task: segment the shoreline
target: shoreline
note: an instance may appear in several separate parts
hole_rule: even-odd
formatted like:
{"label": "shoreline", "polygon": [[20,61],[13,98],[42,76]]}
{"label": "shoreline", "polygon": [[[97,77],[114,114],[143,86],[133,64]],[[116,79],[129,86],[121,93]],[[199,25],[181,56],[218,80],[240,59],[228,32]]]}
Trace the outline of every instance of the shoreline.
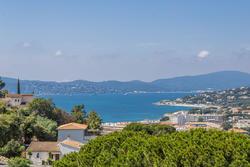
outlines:
{"label": "shoreline", "polygon": [[173,101],[161,101],[159,102],[153,103],[154,105],[161,106],[174,106],[183,107],[198,108],[207,108],[214,107],[219,108],[219,106],[212,105],[202,104],[195,104],[181,103],[177,103]]}

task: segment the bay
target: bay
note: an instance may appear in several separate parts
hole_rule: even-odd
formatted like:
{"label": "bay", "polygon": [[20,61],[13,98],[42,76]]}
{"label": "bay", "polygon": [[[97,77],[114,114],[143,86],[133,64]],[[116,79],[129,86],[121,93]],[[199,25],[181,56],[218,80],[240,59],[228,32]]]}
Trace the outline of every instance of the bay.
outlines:
{"label": "bay", "polygon": [[192,94],[190,93],[139,93],[137,94],[97,94],[75,95],[53,95],[43,96],[43,97],[52,99],[56,106],[70,112],[73,106],[79,104],[84,104],[87,112],[93,110],[97,112],[102,118],[103,122],[122,122],[133,121],[152,120],[156,120],[161,118],[165,113],[174,112],[180,110],[185,110],[190,109],[186,107],[170,106],[157,106],[152,104],[159,101],[163,99],[170,99],[170,100],[178,98]]}

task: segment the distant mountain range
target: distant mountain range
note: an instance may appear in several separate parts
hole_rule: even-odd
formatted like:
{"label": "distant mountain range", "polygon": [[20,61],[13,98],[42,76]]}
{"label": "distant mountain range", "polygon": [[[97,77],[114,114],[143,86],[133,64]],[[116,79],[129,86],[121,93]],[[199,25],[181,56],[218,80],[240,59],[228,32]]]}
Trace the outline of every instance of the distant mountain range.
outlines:
{"label": "distant mountain range", "polygon": [[[250,74],[242,72],[236,71],[222,71],[218,72],[193,76],[187,76],[156,80],[151,82],[135,81],[122,82],[118,81],[112,81],[94,82],[82,80],[78,80],[69,82],[59,82],[43,81],[21,80],[21,89],[23,93],[28,93],[35,92],[35,94],[69,94],[104,93],[126,93],[133,92],[131,93],[146,92],[163,92],[186,91],[211,90],[217,90],[233,88],[244,86],[250,86]],[[17,79],[12,78],[2,77],[2,79],[6,84],[5,90],[6,89],[11,92],[16,92],[16,87]]]}

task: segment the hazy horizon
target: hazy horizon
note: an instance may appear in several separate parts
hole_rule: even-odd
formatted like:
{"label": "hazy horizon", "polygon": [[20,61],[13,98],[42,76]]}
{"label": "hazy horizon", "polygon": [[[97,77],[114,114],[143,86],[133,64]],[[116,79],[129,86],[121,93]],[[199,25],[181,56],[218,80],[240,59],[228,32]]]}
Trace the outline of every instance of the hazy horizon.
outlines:
{"label": "hazy horizon", "polygon": [[163,78],[169,78],[181,76],[203,74],[220,71],[240,71],[250,73],[250,9],[249,11],[250,1],[245,0],[239,1],[216,0],[206,1],[167,1],[163,0],[155,1],[136,1],[132,0],[122,1],[111,0],[103,1],[83,1],[79,0],[71,1],[62,0],[48,1],[34,1],[30,0],[24,1],[13,0],[2,2],[0,8],[0,76],[10,77],[33,80],[52,81],[70,81],[75,80],[104,81],[109,80],[128,81],[135,80],[150,81]]}
{"label": "hazy horizon", "polygon": [[84,81],[97,82],[114,81],[123,82],[138,81],[147,82],[151,82],[162,79],[172,79],[180,77],[191,77],[195,76],[206,75],[215,73],[228,72],[234,72],[245,73],[250,75],[250,73],[241,71],[227,70],[223,71],[218,71],[206,73],[197,74],[189,75],[183,75],[170,77],[162,78],[156,78],[152,80],[147,81],[143,80],[95,80],[97,81],[89,80],[82,79],[66,80],[62,81],[58,80],[41,80],[37,79],[37,80],[30,78],[24,78],[16,77],[4,76],[0,75],[0,79],[1,77],[4,78],[17,79],[30,81],[34,81],[51,82],[70,82],[79,80]]}

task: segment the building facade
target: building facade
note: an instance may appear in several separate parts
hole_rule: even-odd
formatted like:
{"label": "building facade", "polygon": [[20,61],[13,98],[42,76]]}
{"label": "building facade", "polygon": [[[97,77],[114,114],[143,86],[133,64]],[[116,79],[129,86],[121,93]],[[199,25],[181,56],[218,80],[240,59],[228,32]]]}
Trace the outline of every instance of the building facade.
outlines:
{"label": "building facade", "polygon": [[33,94],[7,94],[5,98],[5,100],[7,104],[8,105],[12,107],[15,107],[28,104],[29,103],[34,99]]}
{"label": "building facade", "polygon": [[62,156],[62,155],[59,148],[58,144],[59,144],[58,142],[44,141],[32,141],[28,148],[27,147],[26,154],[26,158],[30,160],[33,164],[39,166],[39,165],[43,165],[47,164],[49,160],[59,160]]}
{"label": "building facade", "polygon": [[69,138],[72,140],[73,140],[84,143],[86,140],[85,136],[86,136],[87,125],[83,124],[74,123],[70,123],[68,124],[62,125],[57,128],[58,132],[58,141],[63,141]]}

